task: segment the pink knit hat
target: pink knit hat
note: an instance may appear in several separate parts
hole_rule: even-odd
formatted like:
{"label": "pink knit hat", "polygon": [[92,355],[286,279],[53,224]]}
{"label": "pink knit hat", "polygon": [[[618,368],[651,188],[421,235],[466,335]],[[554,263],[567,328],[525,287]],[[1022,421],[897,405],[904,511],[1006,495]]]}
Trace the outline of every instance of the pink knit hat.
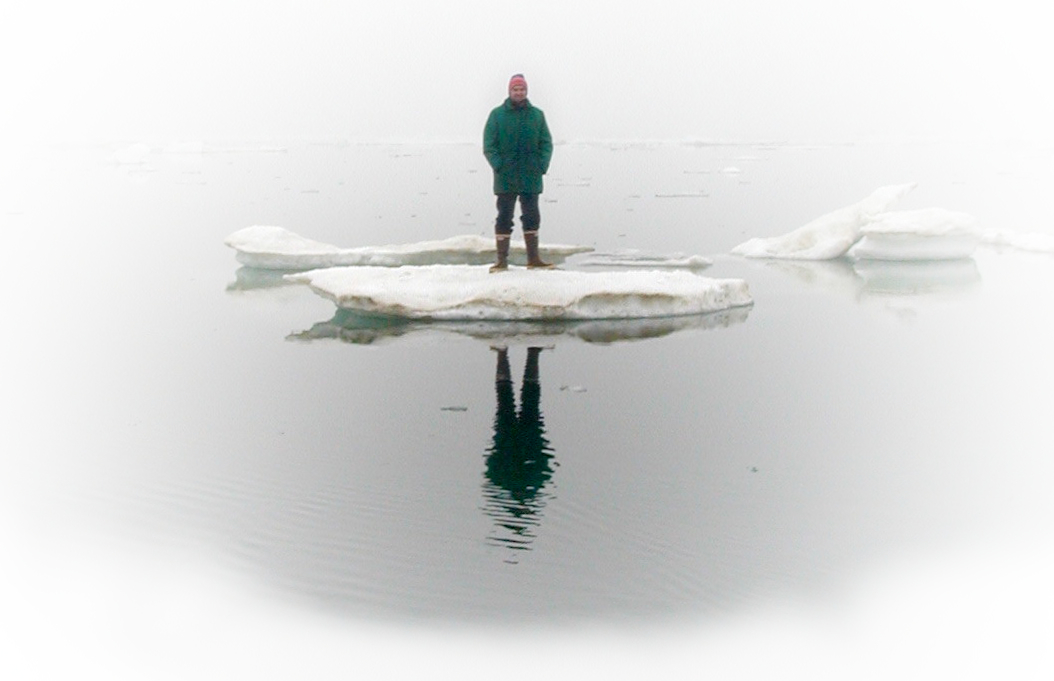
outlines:
{"label": "pink knit hat", "polygon": [[510,92],[514,86],[520,85],[527,89],[527,82],[522,74],[516,74],[511,77],[509,83],[508,88]]}

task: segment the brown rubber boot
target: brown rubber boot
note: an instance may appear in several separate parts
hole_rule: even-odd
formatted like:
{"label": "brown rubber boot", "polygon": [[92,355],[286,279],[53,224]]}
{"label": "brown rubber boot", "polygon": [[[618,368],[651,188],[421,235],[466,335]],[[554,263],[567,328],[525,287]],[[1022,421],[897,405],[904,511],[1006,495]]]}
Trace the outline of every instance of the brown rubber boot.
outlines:
{"label": "brown rubber boot", "polygon": [[496,235],[496,262],[488,270],[492,273],[506,271],[508,268],[508,257],[510,246],[510,235]]}
{"label": "brown rubber boot", "polygon": [[524,236],[528,260],[527,265],[528,269],[553,269],[554,265],[542,261],[539,256],[539,240],[537,231],[525,231]]}

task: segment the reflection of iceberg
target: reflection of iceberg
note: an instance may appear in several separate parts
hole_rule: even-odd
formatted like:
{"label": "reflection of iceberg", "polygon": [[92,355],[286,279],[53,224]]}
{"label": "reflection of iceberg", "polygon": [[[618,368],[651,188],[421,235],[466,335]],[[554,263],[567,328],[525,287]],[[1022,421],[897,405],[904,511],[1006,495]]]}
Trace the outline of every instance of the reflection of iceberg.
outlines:
{"label": "reflection of iceberg", "polygon": [[[394,267],[406,265],[454,264],[487,264],[493,262],[496,256],[494,239],[475,235],[454,236],[447,239],[406,244],[350,248],[343,248],[305,238],[281,227],[273,226],[251,226],[233,233],[224,242],[236,251],[238,261],[247,266],[264,269],[304,270],[342,266],[367,266]],[[540,247],[542,257],[553,263],[563,262],[569,255],[591,251],[592,247],[542,243]],[[526,253],[523,241],[512,241],[509,258],[513,264],[526,264]]]}
{"label": "reflection of iceberg", "polygon": [[859,259],[892,260],[953,260],[967,258],[972,255],[980,241],[975,219],[969,215],[937,208],[897,211],[880,214],[861,229],[862,239],[848,251],[848,256]]}
{"label": "reflection of iceberg", "polygon": [[974,259],[969,258],[954,260],[909,261],[859,260],[852,267],[863,282],[863,292],[871,294],[917,296],[921,294],[955,293],[969,290],[981,282],[981,276]]}
{"label": "reflection of iceberg", "polygon": [[487,268],[461,265],[437,265],[433,266],[390,268],[368,267],[330,268],[286,276],[289,280],[306,283],[317,293],[333,301],[340,307],[374,315],[437,320],[541,320],[624,319],[702,314],[752,304],[747,284],[744,280],[704,278],[685,271],[650,271],[586,272],[560,270],[542,271],[514,269],[498,274],[489,274]]}
{"label": "reflection of iceberg", "polygon": [[817,261],[797,260],[773,260],[765,261],[764,265],[767,270],[774,270],[795,278],[808,285],[833,291],[839,291],[848,290],[854,293],[859,287],[859,282],[851,262],[845,258],[838,258],[830,260]]}
{"label": "reflection of iceberg", "polygon": [[589,343],[603,344],[659,338],[679,331],[719,329],[746,322],[750,307],[739,307],[701,315],[639,319],[564,321],[478,321],[432,322],[366,315],[339,308],[331,320],[317,323],[307,330],[289,335],[290,340],[306,341],[332,339],[355,344],[375,344],[410,336],[462,336],[477,339],[489,344],[549,346],[567,340],[577,340]]}
{"label": "reflection of iceberg", "polygon": [[687,255],[679,253],[665,254],[654,254],[632,249],[624,249],[611,252],[593,253],[577,261],[577,265],[587,267],[669,268],[703,269],[713,264],[710,259],[697,255]]}
{"label": "reflection of iceberg", "polygon": [[293,283],[283,278],[285,274],[294,273],[298,270],[284,270],[262,269],[247,267],[239,267],[235,273],[235,281],[227,285],[227,291],[245,291],[283,287],[292,285]]}
{"label": "reflection of iceberg", "polygon": [[908,298],[919,298],[934,294],[948,294],[968,291],[981,282],[980,272],[973,258],[950,260],[911,260],[903,261],[862,259],[854,262],[844,258],[826,261],[767,261],[766,269],[775,270],[799,280],[806,285],[845,295],[858,300],[872,296],[894,296]]}
{"label": "reflection of iceberg", "polygon": [[862,201],[822,216],[785,235],[769,238],[754,238],[733,248],[732,253],[748,257],[823,260],[840,257],[860,238],[861,229],[877,215],[886,211],[896,201],[917,185],[904,184],[880,188]]}

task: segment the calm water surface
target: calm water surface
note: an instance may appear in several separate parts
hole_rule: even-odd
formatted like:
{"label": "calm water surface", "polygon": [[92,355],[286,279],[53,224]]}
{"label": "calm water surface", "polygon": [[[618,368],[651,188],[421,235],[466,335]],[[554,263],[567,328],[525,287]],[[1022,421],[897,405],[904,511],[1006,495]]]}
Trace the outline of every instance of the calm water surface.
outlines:
{"label": "calm water surface", "polygon": [[279,224],[313,239],[348,246],[417,241],[464,233],[489,234],[493,208],[486,165],[475,146],[289,145],[279,151],[227,150],[146,154],[138,163],[114,163],[108,148],[40,152],[6,174],[12,193],[2,208],[15,263],[5,276],[12,449],[23,453],[4,489],[27,521],[12,524],[25,546],[47,545],[40,563],[71,565],[60,528],[129,539],[146,553],[177,545],[279,599],[355,621],[487,624],[715,622],[772,602],[823,601],[884,564],[960,547],[1049,544],[1050,506],[1053,258],[984,248],[970,262],[897,268],[848,263],[771,263],[723,255],[745,238],[782,233],[892,183],[919,182],[899,208],[938,206],[975,214],[987,228],[1051,231],[1045,200],[1054,172],[1050,150],[1008,146],[558,145],[543,202],[543,240],[711,256],[706,276],[746,278],[756,303],[733,313],[664,322],[562,325],[384,325],[341,313],[308,290],[238,266],[223,237],[250,224]]}

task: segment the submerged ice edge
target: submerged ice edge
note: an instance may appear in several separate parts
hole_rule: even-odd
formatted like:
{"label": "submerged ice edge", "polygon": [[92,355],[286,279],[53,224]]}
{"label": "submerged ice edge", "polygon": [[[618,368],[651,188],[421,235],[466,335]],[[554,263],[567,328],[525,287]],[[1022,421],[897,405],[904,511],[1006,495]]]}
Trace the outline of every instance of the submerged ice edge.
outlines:
{"label": "submerged ice edge", "polygon": [[512,306],[485,298],[469,300],[442,308],[426,309],[414,309],[405,305],[364,295],[333,296],[328,291],[312,286],[315,292],[333,301],[338,307],[371,315],[415,320],[464,321],[626,320],[700,315],[736,307],[750,306],[753,302],[745,292],[733,291],[721,291],[696,299],[668,294],[593,294],[584,296],[565,305],[523,304]]}
{"label": "submerged ice edge", "polygon": [[511,346],[541,346],[555,345],[569,340],[595,344],[610,344],[654,339],[685,331],[707,331],[727,328],[746,322],[752,307],[748,305],[709,313],[672,317],[602,320],[549,320],[430,321],[390,318],[364,315],[352,310],[338,309],[332,319],[316,323],[307,329],[289,334],[286,340],[300,342],[325,341],[335,340],[356,345],[374,345],[412,338],[469,338],[492,345]]}

